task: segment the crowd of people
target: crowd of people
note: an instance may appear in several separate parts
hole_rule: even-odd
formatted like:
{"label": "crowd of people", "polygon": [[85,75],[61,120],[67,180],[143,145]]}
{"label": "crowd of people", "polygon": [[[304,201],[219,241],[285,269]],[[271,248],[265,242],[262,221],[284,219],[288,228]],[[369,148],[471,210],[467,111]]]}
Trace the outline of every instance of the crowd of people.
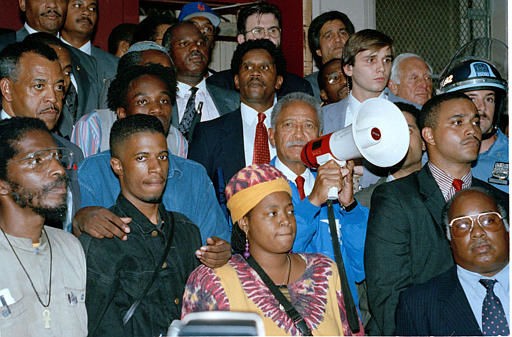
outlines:
{"label": "crowd of people", "polygon": [[[91,44],[98,19],[98,0],[27,0],[18,2],[26,23],[19,31],[0,34],[0,268],[0,336],[165,336],[171,323],[192,312],[217,311],[255,312],[261,317],[267,335],[510,335],[508,194],[509,190],[508,128],[499,129],[506,114],[508,84],[493,60],[476,55],[463,58],[445,71],[436,89],[430,64],[413,50],[396,56],[392,37],[373,29],[356,30],[347,14],[330,10],[312,19],[306,38],[319,70],[303,78],[287,71],[281,46],[282,12],[276,5],[263,1],[242,6],[237,16],[237,46],[228,69],[217,71],[208,68],[222,19],[203,2],[186,2],[177,17],[149,16],[138,24],[121,24],[110,33],[107,52]],[[410,132],[406,157],[392,167],[377,167],[362,159],[327,161],[314,170],[301,159],[304,146],[318,137],[351,126],[364,102],[370,99],[390,100],[401,112]]]}

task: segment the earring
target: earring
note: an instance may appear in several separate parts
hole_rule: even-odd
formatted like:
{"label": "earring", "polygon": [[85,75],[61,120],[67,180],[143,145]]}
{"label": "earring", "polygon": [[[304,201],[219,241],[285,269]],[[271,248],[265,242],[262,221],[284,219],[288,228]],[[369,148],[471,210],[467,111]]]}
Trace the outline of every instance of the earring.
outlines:
{"label": "earring", "polygon": [[245,250],[243,254],[244,258],[247,259],[250,257],[249,246],[249,242],[246,236],[245,243]]}

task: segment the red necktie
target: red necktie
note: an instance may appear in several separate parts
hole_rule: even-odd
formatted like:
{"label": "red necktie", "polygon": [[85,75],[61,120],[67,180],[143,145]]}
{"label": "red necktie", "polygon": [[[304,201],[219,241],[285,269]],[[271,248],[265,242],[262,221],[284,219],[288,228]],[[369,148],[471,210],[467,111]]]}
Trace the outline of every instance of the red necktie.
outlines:
{"label": "red necktie", "polygon": [[295,180],[296,184],[299,194],[301,200],[303,200],[305,198],[305,194],[304,189],[305,178],[301,176],[297,176]]}
{"label": "red necktie", "polygon": [[268,141],[268,136],[267,129],[264,123],[266,116],[264,113],[258,113],[258,122],[256,128],[254,147],[253,158],[253,164],[268,164],[270,161],[270,155]]}
{"label": "red necktie", "polygon": [[457,178],[453,180],[452,184],[455,189],[455,192],[457,192],[461,190],[463,185],[463,180],[459,179],[457,179]]}

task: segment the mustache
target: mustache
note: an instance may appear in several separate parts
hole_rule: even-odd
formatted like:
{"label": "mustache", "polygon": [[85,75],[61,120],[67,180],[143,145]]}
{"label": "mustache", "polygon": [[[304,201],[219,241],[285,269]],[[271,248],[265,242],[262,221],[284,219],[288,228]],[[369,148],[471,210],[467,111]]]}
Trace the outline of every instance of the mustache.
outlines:
{"label": "mustache", "polygon": [[296,146],[300,146],[302,147],[306,145],[308,143],[304,141],[291,141],[286,143],[285,144],[285,145],[287,148]]}
{"label": "mustache", "polygon": [[197,50],[195,50],[190,53],[190,57],[198,56],[204,59],[204,55],[200,52]]}
{"label": "mustache", "polygon": [[54,15],[60,17],[62,17],[62,14],[57,11],[58,10],[53,9],[49,9],[49,10],[41,14],[41,16],[45,17],[49,15]]}
{"label": "mustache", "polygon": [[81,18],[76,21],[78,22],[85,21],[89,23],[91,25],[93,25],[92,20],[88,17],[81,17]]}
{"label": "mustache", "polygon": [[54,110],[58,113],[60,113],[60,109],[56,105],[52,104],[50,106],[42,110],[43,113],[48,111],[50,110]]}
{"label": "mustache", "polygon": [[65,175],[61,175],[53,182],[43,187],[43,193],[45,193],[49,192],[55,188],[58,188],[67,187],[69,182],[69,178]]}
{"label": "mustache", "polygon": [[472,135],[468,137],[463,140],[462,143],[464,145],[469,142],[476,140],[479,144],[481,143],[481,139],[480,139],[476,136],[474,135]]}

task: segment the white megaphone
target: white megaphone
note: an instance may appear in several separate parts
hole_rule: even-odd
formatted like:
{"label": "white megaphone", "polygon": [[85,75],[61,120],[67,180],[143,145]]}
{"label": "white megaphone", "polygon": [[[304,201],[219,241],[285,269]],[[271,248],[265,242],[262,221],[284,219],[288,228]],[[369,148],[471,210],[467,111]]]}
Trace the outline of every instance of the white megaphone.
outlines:
{"label": "white megaphone", "polygon": [[[387,100],[380,98],[373,98],[365,101],[361,106],[352,124],[338,131],[323,136],[306,144],[301,153],[301,159],[305,165],[311,168],[315,168],[334,158],[341,166],[345,165],[345,161],[362,157],[374,165],[380,167],[390,167],[401,161],[407,153],[409,145],[409,131],[406,119],[396,105]],[[334,187],[329,190],[329,199],[337,199],[338,189]]]}

